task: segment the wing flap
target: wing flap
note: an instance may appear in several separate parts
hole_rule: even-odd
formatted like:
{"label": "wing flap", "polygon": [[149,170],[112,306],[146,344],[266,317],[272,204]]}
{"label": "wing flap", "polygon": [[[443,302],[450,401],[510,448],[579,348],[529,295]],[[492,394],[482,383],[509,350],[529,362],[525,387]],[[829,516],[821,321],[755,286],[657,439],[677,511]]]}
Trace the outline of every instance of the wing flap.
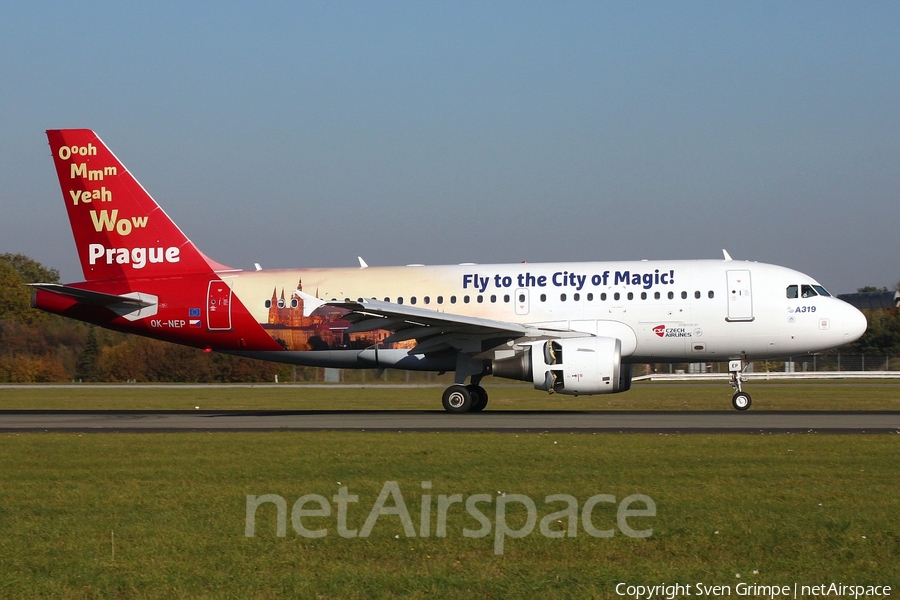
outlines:
{"label": "wing flap", "polygon": [[467,316],[414,306],[397,304],[374,299],[358,301],[325,301],[305,293],[298,291],[304,301],[305,311],[309,310],[311,315],[317,309],[324,306],[341,309],[349,313],[342,317],[353,324],[346,330],[352,333],[384,329],[393,333],[382,341],[389,343],[414,340],[417,344],[408,353],[417,355],[452,350],[457,350],[470,355],[481,354],[513,340],[591,335],[570,330],[556,330],[510,322]]}
{"label": "wing flap", "polygon": [[299,291],[306,303],[317,308],[324,306],[342,309],[350,312],[344,318],[353,323],[347,330],[352,333],[383,329],[393,332],[383,341],[387,343],[415,340],[418,344],[409,353],[420,354],[455,348],[467,352],[482,351],[482,342],[490,340],[495,345],[530,335],[540,335],[539,331],[520,324],[466,316],[418,307],[398,304],[373,299],[361,301],[327,302]]}

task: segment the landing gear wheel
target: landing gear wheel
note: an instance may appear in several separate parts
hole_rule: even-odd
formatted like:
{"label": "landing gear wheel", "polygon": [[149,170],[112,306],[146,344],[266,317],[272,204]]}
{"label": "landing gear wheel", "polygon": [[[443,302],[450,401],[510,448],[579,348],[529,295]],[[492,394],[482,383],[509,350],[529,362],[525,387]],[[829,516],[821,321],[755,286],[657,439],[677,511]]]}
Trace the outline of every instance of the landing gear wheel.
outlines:
{"label": "landing gear wheel", "polygon": [[446,411],[453,413],[465,413],[472,410],[473,402],[473,395],[467,387],[462,385],[453,385],[446,389],[442,397],[442,403]]}
{"label": "landing gear wheel", "polygon": [[485,389],[479,385],[473,385],[475,384],[466,386],[472,397],[472,404],[471,411],[476,412],[484,410],[488,403],[488,395]]}
{"label": "landing gear wheel", "polygon": [[745,392],[739,391],[734,394],[732,399],[732,403],[734,408],[739,411],[746,411],[751,405],[751,398],[749,394]]}

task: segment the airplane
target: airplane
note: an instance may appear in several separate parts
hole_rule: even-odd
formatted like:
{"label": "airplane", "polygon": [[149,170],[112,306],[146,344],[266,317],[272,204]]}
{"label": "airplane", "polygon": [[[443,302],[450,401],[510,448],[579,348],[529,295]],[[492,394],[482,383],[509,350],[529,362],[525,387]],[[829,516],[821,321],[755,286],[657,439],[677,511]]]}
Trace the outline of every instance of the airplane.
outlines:
{"label": "airplane", "polygon": [[452,414],[484,410],[489,398],[480,381],[487,375],[532,383],[535,388],[552,394],[587,395],[625,392],[631,387],[633,364],[728,361],[734,409],[748,410],[752,397],[741,387],[749,361],[821,352],[856,340],[867,330],[866,318],[859,310],[836,298],[810,276],[785,267],[731,259],[726,250],[720,260],[682,260],[371,267],[360,257],[358,268],[234,269],[208,258],[182,232],[94,132],[83,128],[46,131],[85,280],[71,284],[33,283],[32,307],[115,330],[224,353],[290,364],[337,368],[394,369],[455,373],[454,383],[442,393],[443,408]]}

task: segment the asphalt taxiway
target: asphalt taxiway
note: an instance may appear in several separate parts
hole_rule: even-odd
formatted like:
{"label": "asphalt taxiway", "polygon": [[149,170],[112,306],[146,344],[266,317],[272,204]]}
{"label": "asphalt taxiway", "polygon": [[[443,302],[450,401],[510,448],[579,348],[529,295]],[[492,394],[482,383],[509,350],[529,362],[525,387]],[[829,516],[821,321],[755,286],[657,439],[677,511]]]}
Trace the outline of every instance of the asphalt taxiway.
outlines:
{"label": "asphalt taxiway", "polygon": [[0,432],[44,431],[73,432],[172,432],[205,431],[268,431],[285,430],[308,431],[431,431],[558,432],[733,433],[900,433],[900,411],[750,411],[743,413],[735,411],[494,411],[457,415],[436,411],[377,411],[355,410],[279,411],[42,411],[0,410]]}

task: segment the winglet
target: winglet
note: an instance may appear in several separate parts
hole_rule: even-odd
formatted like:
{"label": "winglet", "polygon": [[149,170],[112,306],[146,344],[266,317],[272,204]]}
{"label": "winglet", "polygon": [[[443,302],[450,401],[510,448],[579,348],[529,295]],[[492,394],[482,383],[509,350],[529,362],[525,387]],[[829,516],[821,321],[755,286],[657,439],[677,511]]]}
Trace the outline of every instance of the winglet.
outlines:
{"label": "winglet", "polygon": [[327,303],[327,302],[300,290],[295,290],[295,293],[304,301],[303,310],[303,316],[308,317],[316,310]]}
{"label": "winglet", "polygon": [[363,269],[368,268],[368,265],[361,256],[357,256],[360,265],[360,269]]}
{"label": "winglet", "polygon": [[732,258],[726,249],[722,249],[723,254],[724,256],[724,260],[727,261],[732,261]]}

